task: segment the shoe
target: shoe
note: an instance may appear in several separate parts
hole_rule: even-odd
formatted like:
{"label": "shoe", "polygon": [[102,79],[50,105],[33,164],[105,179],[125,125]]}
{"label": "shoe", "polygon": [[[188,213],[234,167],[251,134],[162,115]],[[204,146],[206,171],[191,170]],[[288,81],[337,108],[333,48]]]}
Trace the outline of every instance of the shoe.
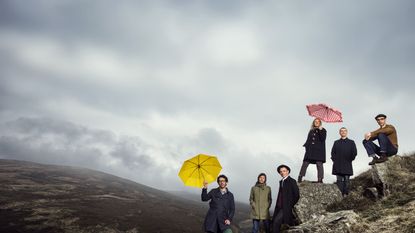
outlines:
{"label": "shoe", "polygon": [[388,159],[389,158],[385,155],[381,155],[381,157],[374,162],[377,163],[382,163],[387,161]]}
{"label": "shoe", "polygon": [[299,176],[298,179],[298,183],[301,183],[302,181],[302,176]]}
{"label": "shoe", "polygon": [[373,159],[370,163],[369,161],[369,165],[375,165],[376,164],[378,159],[376,158],[378,157],[373,157]]}

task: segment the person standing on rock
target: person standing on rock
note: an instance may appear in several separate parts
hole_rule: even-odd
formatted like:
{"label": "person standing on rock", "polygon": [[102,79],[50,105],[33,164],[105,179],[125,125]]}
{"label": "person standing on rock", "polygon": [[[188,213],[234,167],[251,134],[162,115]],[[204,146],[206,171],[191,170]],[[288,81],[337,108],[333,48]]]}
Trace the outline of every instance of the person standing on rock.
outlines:
{"label": "person standing on rock", "polygon": [[223,174],[218,176],[217,181],[219,187],[211,190],[210,192],[207,192],[208,182],[204,181],[204,186],[202,190],[201,199],[205,202],[210,200],[209,209],[205,218],[204,224],[204,228],[205,232],[210,233],[232,233],[230,225],[232,221],[235,211],[234,195],[227,189],[228,178]]}
{"label": "person standing on rock", "polygon": [[293,211],[294,205],[298,202],[299,198],[299,189],[296,180],[289,176],[291,169],[286,165],[280,165],[277,169],[278,173],[281,175],[282,179],[279,183],[279,190],[278,194],[272,222],[273,222],[273,233],[279,233],[282,224],[294,225],[294,218]]}
{"label": "person standing on rock", "polygon": [[269,209],[272,203],[271,188],[265,184],[267,178],[265,172],[258,175],[256,184],[251,188],[250,197],[249,199],[252,210],[251,211],[251,217],[253,220],[253,228],[252,233],[259,233],[260,222],[262,221],[265,229],[265,233],[270,233],[270,226],[269,222],[270,218]]}
{"label": "person standing on rock", "polygon": [[304,145],[305,149],[305,153],[302,166],[299,174],[298,181],[300,184],[302,181],[302,179],[305,175],[308,167],[310,163],[316,164],[317,168],[318,175],[317,179],[317,183],[323,183],[324,173],[323,163],[327,162],[326,161],[326,149],[325,144],[327,133],[326,129],[322,128],[322,123],[320,119],[314,119],[306,141]]}
{"label": "person standing on rock", "polygon": [[[398,146],[397,133],[395,127],[389,124],[386,124],[386,114],[378,114],[375,118],[380,128],[374,131],[365,134],[365,139],[363,140],[363,144],[368,154],[368,156],[373,158],[369,165],[373,165],[376,163],[380,163],[384,162],[388,160],[388,156],[396,155],[398,151]],[[378,140],[379,146],[374,143],[375,140]]]}
{"label": "person standing on rock", "polygon": [[341,191],[343,198],[349,194],[349,180],[353,173],[352,161],[354,160],[357,154],[357,150],[355,142],[347,137],[349,131],[345,127],[341,127],[339,133],[341,138],[335,141],[332,148],[331,153],[331,158],[333,162],[332,174],[337,176],[337,185]]}

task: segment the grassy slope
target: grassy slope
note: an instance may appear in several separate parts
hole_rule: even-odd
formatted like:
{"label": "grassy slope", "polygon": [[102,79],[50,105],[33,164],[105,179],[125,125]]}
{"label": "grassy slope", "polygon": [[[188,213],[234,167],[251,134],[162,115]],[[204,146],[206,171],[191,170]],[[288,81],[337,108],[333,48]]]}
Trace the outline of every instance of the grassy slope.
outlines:
{"label": "grassy slope", "polygon": [[351,180],[351,191],[350,195],[341,201],[333,204],[328,207],[328,211],[353,210],[361,216],[362,220],[359,226],[355,226],[355,232],[406,232],[411,233],[415,232],[415,154],[402,156],[395,156],[388,161],[388,168],[397,168],[386,177],[390,183],[390,187],[391,194],[385,198],[376,201],[364,197],[362,194],[365,188],[373,186],[371,171],[369,170],[363,173]]}

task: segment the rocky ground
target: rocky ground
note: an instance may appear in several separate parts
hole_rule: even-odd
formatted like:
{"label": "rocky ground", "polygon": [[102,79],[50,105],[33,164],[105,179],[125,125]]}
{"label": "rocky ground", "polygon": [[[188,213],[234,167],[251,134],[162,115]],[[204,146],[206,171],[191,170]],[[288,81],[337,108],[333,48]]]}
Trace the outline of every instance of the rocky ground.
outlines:
{"label": "rocky ground", "polygon": [[[336,189],[334,184],[300,184],[301,199],[295,209],[299,217],[301,224],[285,231],[291,233],[379,233],[390,233],[394,232],[407,233],[415,233],[415,155],[409,156],[393,156],[387,162],[372,166],[368,171],[363,173],[351,180],[351,192],[349,196],[345,198],[340,197],[340,192]],[[314,194],[306,194],[310,192]]]}

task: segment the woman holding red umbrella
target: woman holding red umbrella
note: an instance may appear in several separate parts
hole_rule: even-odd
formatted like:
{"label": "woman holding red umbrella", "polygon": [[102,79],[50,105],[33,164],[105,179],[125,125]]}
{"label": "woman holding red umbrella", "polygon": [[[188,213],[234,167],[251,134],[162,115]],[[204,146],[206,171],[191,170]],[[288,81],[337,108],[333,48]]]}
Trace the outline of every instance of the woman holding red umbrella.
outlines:
{"label": "woman holding red umbrella", "polygon": [[317,168],[318,175],[317,179],[317,183],[323,183],[324,173],[323,163],[327,162],[326,161],[326,154],[325,143],[327,132],[322,126],[322,122],[319,118],[315,118],[312,123],[311,129],[308,133],[307,139],[304,145],[305,149],[305,153],[302,166],[300,172],[298,179],[299,184],[302,180],[305,175],[309,164],[316,164]]}

